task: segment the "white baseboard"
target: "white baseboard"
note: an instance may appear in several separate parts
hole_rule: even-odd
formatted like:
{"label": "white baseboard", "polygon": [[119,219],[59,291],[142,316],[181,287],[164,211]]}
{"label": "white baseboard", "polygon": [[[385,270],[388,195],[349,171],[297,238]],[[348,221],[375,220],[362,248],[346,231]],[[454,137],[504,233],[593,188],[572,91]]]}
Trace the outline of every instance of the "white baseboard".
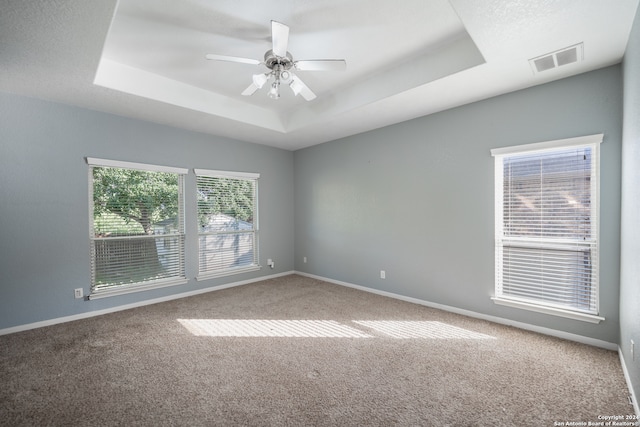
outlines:
{"label": "white baseboard", "polygon": [[4,335],[53,325],[102,315],[134,308],[178,299],[229,288],[294,274],[293,270],[286,272],[235,282],[220,285],[196,290],[138,302],[104,309],[91,311],[74,315],[67,316],[21,325],[3,329],[0,329],[0,335]]}
{"label": "white baseboard", "polygon": [[625,380],[631,397],[634,410],[636,416],[640,418],[640,407],[632,385],[631,379],[625,363],[624,357],[622,351],[623,350],[618,346],[618,352],[620,359]]}
{"label": "white baseboard", "polygon": [[538,326],[512,320],[475,312],[455,307],[432,302],[366,287],[350,283],[298,271],[294,271],[295,274],[312,278],[343,286],[352,288],[376,294],[409,302],[458,314],[489,321],[539,333],[589,345],[614,351],[618,351],[618,344],[557,330]]}
{"label": "white baseboard", "polygon": [[441,310],[515,327],[590,345],[614,351],[618,351],[618,345],[601,340],[583,336],[506,319],[441,304],[435,303],[385,291],[378,290],[350,283],[297,271],[288,271],[282,273],[245,280],[167,296],[109,308],[108,309],[98,310],[11,327],[0,330],[0,335],[4,335],[92,317],[182,298],[257,282],[274,278],[295,274],[312,278],[343,286],[352,288]]}

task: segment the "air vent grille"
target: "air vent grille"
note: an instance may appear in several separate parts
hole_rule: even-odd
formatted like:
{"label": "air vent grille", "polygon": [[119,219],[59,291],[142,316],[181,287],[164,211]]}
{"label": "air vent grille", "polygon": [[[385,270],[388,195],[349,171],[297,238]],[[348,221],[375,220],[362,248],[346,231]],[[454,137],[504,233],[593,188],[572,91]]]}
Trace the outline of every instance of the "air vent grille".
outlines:
{"label": "air vent grille", "polygon": [[583,60],[583,42],[554,52],[543,55],[529,60],[534,73],[538,73],[562,66],[577,62]]}
{"label": "air vent grille", "polygon": [[550,69],[555,68],[556,66],[553,55],[549,55],[534,60],[535,67],[538,72],[541,72]]}

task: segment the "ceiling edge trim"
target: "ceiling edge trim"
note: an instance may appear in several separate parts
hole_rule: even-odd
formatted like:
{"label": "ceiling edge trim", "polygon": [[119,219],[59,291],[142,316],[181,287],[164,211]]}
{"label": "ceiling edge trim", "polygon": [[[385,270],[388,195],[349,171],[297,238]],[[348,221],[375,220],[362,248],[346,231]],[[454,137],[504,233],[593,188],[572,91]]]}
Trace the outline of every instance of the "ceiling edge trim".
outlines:
{"label": "ceiling edge trim", "polygon": [[242,102],[190,85],[152,73],[116,62],[102,57],[95,76],[94,84],[130,94],[229,119],[271,130],[284,133],[285,129],[280,116],[275,112],[261,108]]}

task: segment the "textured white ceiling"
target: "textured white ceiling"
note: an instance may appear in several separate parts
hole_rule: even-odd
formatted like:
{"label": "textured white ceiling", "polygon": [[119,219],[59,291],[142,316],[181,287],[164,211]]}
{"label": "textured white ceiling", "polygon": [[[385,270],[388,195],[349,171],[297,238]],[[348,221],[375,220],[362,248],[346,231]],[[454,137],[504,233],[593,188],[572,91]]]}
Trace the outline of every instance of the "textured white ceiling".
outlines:
{"label": "textured white ceiling", "polygon": [[[391,2],[387,0],[215,0],[103,0],[98,2],[82,0],[0,0],[0,90],[41,98],[197,131],[289,149],[296,149],[361,132],[620,62],[639,0],[406,0]],[[284,89],[277,102],[266,97],[266,87],[247,98],[240,95],[256,74],[267,70],[261,66],[204,60],[206,52],[261,60],[270,46],[270,20],[281,21],[290,27],[289,52],[297,59],[344,58],[348,64],[345,72],[297,72],[318,97],[310,103]],[[537,74],[533,73],[528,59],[581,42],[584,46],[584,61]]]}

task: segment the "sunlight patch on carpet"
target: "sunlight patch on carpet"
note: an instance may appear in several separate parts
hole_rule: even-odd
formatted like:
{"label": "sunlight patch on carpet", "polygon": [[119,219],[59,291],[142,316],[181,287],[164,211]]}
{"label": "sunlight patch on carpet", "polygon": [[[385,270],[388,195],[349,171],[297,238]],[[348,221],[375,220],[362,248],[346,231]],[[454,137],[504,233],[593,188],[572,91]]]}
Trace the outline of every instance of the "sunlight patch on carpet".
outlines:
{"label": "sunlight patch on carpet", "polygon": [[263,320],[241,319],[176,319],[195,336],[226,337],[307,337],[330,338],[372,338],[372,336],[354,328],[329,320]]}
{"label": "sunlight patch on carpet", "polygon": [[436,321],[354,321],[354,323],[367,327],[394,338],[403,339],[419,338],[440,339],[495,339],[495,337],[488,335],[475,332]]}

